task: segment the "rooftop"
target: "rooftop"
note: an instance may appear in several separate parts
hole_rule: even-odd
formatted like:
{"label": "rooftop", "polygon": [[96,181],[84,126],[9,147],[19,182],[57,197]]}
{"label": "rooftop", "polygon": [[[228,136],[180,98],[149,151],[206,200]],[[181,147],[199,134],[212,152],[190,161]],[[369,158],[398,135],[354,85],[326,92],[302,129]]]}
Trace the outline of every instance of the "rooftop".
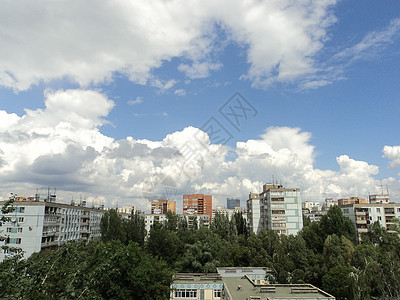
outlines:
{"label": "rooftop", "polygon": [[226,290],[225,290],[230,299],[240,300],[257,299],[263,300],[284,299],[335,299],[335,297],[310,284],[274,284],[260,285],[254,284],[245,276],[241,277],[227,277],[223,278]]}

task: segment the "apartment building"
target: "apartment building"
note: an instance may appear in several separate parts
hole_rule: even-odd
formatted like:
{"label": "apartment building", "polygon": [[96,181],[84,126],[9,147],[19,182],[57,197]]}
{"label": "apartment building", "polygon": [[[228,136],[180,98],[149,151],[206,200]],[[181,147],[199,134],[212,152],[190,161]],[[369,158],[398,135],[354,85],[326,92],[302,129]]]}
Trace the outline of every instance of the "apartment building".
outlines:
{"label": "apartment building", "polygon": [[176,212],[176,203],[175,201],[163,200],[155,200],[151,202],[151,214],[166,214],[168,210],[174,213]]}
{"label": "apartment building", "polygon": [[241,207],[240,200],[241,199],[235,198],[227,198],[227,209],[232,209],[239,208]]}
{"label": "apartment building", "polygon": [[[396,231],[391,230],[391,226],[394,225],[393,220],[395,218],[400,219],[400,203],[391,203],[387,196],[389,195],[371,195],[372,203],[358,203],[339,205],[343,212],[344,216],[348,217],[352,222],[356,231],[356,237],[358,242],[361,242],[364,235],[368,233],[368,225],[372,224],[377,221],[379,222],[381,226],[387,229],[389,233],[396,233]],[[381,196],[383,197],[376,197]]]}
{"label": "apartment building", "polygon": [[179,273],[174,276],[171,286],[171,290],[170,299],[188,299],[211,300],[262,300],[266,299],[273,300],[291,299],[296,300],[302,299],[313,300],[334,300],[335,297],[316,287],[310,284],[270,284],[266,279],[266,275],[270,270],[258,267],[226,267],[222,268],[217,268],[217,273],[201,274],[203,273]]}
{"label": "apartment building", "polygon": [[247,220],[247,211],[239,207],[237,207],[233,209],[226,208],[219,206],[217,206],[217,207],[213,209],[213,218],[214,218],[216,213],[222,214],[223,215],[228,216],[228,219],[231,220],[232,216],[236,213],[241,213],[243,218],[244,218]]}
{"label": "apartment building", "polygon": [[[20,248],[24,251],[24,257],[27,258],[35,252],[48,248],[54,248],[68,241],[75,240],[84,239],[89,241],[101,237],[100,228],[100,221],[105,211],[99,209],[58,203],[54,202],[34,201],[18,201],[13,204],[15,210],[7,215],[11,220],[3,224],[1,228],[1,234],[7,238],[1,245],[7,245]],[[0,262],[9,255],[8,250],[0,251]],[[1,206],[5,202],[0,202]]]}
{"label": "apartment building", "polygon": [[[188,230],[189,229],[193,228],[193,224],[197,223],[197,226],[204,226],[209,227],[210,225],[210,217],[209,215],[201,214],[196,214],[188,215],[178,214],[180,215],[176,215],[180,218],[186,218],[188,226]],[[166,224],[167,218],[165,214],[141,214],[140,216],[144,218],[145,222],[145,227],[148,235],[149,233],[152,225],[156,223]]]}
{"label": "apartment building", "polygon": [[365,198],[353,197],[349,197],[351,198],[346,198],[338,199],[338,205],[341,206],[348,204],[365,204],[367,203],[367,199]]}
{"label": "apartment building", "polygon": [[[257,233],[262,229],[271,229],[280,234],[290,235],[291,234],[295,235],[303,228],[302,207],[300,193],[300,188],[285,188],[279,184],[263,184],[263,190],[259,195],[259,199],[252,193],[250,194],[248,204],[248,214],[249,226],[253,232]],[[258,216],[259,214],[259,220],[257,223]]]}
{"label": "apartment building", "polygon": [[257,193],[251,193],[249,194],[249,198],[247,201],[247,222],[249,229],[249,231],[258,234],[261,229],[260,220],[260,195]]}
{"label": "apartment building", "polygon": [[183,195],[183,214],[185,215],[198,214],[206,214],[210,216],[210,221],[212,218],[212,196],[210,195],[198,194],[193,194],[189,195]]}

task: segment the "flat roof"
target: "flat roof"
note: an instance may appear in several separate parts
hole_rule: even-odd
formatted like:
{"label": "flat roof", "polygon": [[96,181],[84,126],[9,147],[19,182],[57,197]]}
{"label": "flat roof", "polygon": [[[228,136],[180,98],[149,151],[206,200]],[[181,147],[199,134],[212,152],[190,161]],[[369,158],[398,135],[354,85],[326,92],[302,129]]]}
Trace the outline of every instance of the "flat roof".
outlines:
{"label": "flat roof", "polygon": [[229,299],[240,300],[247,300],[252,298],[250,297],[258,297],[263,300],[284,299],[335,299],[335,297],[310,284],[272,284],[262,285],[252,284],[247,278],[229,277],[225,277],[223,280],[226,288],[225,292],[229,295]]}

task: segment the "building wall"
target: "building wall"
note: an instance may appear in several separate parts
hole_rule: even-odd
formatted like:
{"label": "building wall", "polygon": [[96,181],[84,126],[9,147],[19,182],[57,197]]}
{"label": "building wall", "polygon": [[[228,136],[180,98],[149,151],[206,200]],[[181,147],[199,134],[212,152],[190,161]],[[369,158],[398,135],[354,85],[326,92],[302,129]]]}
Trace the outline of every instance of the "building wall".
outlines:
{"label": "building wall", "polygon": [[[26,206],[22,204],[13,212],[6,215],[11,218],[11,222],[4,223],[0,228],[2,236],[10,237],[10,243],[6,246],[13,247],[17,247],[23,249],[25,252],[24,256],[27,258],[35,252],[41,251],[41,243],[43,230],[44,214],[44,206]],[[10,254],[0,250],[0,261],[1,261]],[[20,239],[20,243],[16,243],[16,239]],[[1,242],[0,245],[5,245],[5,242]]]}
{"label": "building wall", "polygon": [[[291,234],[295,235],[303,228],[302,211],[302,206],[300,194],[300,189],[284,188],[282,185],[266,184],[263,187],[263,191],[259,196],[260,200],[258,201],[254,193],[251,192],[248,203],[248,213],[249,225],[253,232],[258,233],[262,228],[266,229],[271,229],[280,234]],[[259,217],[259,223],[256,222]]]}
{"label": "building wall", "polygon": [[176,213],[176,204],[174,201],[162,200],[155,200],[151,202],[151,214],[166,214],[168,210],[169,210],[174,213]]}
{"label": "building wall", "polygon": [[400,203],[368,203],[366,204],[356,204],[344,205],[340,206],[344,215],[350,219],[353,224],[356,231],[357,238],[358,242],[362,242],[362,236],[368,232],[368,225],[372,224],[377,221],[379,222],[382,227],[386,228],[390,233],[396,233],[390,230],[390,226],[394,223],[391,221],[395,218],[400,219]]}
{"label": "building wall", "polygon": [[210,195],[198,194],[193,194],[189,195],[183,195],[183,213],[184,215],[189,214],[206,214],[210,216],[210,219],[212,219],[212,196]]}
{"label": "building wall", "polygon": [[254,233],[258,234],[261,229],[260,218],[260,199],[259,194],[255,193],[250,193],[249,196],[249,200],[247,200],[247,216],[248,224],[250,231],[254,232]]}
{"label": "building wall", "polygon": [[240,199],[232,198],[227,198],[227,209],[234,209],[241,206],[240,203]]}
{"label": "building wall", "polygon": [[[24,257],[27,258],[34,253],[46,248],[54,248],[68,241],[83,239],[92,240],[100,237],[100,222],[104,212],[103,210],[83,207],[51,202],[28,201],[24,202],[14,202],[15,211],[6,215],[11,218],[11,222],[6,222],[0,229],[6,232],[1,233],[10,237],[8,246],[21,248],[25,252]],[[3,260],[7,253],[0,251],[0,260]],[[0,244],[6,244],[7,241]]]}

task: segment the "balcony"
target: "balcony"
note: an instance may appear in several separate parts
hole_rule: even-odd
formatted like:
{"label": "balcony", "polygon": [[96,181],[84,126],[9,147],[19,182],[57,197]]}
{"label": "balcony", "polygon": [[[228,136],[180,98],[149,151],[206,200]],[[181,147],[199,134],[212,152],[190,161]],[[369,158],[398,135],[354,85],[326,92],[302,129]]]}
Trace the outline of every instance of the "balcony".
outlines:
{"label": "balcony", "polygon": [[368,212],[366,211],[357,211],[355,212],[356,216],[366,216]]}
{"label": "balcony", "polygon": [[358,220],[357,218],[356,223],[357,224],[367,224],[367,220],[363,219],[365,220],[362,219],[360,219]]}
{"label": "balcony", "polygon": [[45,231],[42,233],[42,237],[57,236],[59,235],[59,231]]}
{"label": "balcony", "polygon": [[57,240],[53,240],[55,241],[43,242],[41,244],[41,248],[54,247],[58,246],[58,242]]}

